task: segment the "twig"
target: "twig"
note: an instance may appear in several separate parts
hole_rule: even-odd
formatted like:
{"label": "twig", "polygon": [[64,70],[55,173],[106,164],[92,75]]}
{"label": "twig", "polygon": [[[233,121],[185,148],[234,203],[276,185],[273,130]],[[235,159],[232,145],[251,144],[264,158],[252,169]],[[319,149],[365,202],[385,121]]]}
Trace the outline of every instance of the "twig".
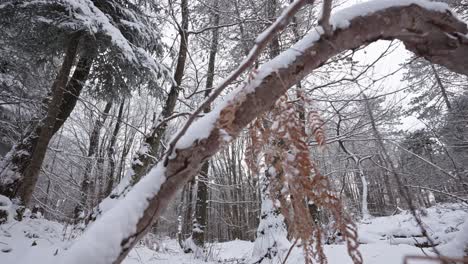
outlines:
{"label": "twig", "polygon": [[298,238],[296,238],[294,242],[289,249],[286,256],[285,257],[285,258],[282,263],[283,264],[285,264],[289,256],[292,251],[292,250],[296,244],[298,240]]}

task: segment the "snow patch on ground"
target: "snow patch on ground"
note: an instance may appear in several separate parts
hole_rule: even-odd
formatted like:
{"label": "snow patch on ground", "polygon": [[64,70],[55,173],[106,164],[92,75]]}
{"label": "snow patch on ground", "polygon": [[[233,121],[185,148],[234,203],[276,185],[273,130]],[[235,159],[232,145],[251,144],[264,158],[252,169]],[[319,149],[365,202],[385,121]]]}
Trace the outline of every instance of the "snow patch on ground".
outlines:
{"label": "snow patch on ground", "polygon": [[152,169],[147,176],[142,178],[127,195],[125,199],[121,200],[117,205],[113,207],[102,216],[99,221],[93,223],[85,233],[80,237],[76,241],[70,249],[64,252],[57,263],[100,263],[104,264],[113,262],[117,257],[121,250],[121,242],[133,235],[136,230],[136,225],[143,214],[145,209],[149,203],[148,199],[158,192],[162,184],[165,180],[165,167],[160,163]]}
{"label": "snow patch on ground", "polygon": [[[35,219],[27,218],[21,222],[12,220],[0,226],[0,263],[5,264],[30,263],[72,263],[61,258],[73,242],[70,239],[70,232],[63,232],[69,229],[62,224],[44,219]],[[385,217],[372,218],[363,223],[359,223],[359,232],[361,244],[360,249],[366,264],[387,264],[402,263],[404,257],[408,255],[424,255],[421,249],[405,243],[396,245],[390,237],[397,236],[419,235],[420,231],[409,213],[405,211],[397,215]],[[247,241],[238,240],[221,243],[214,243],[207,246],[208,253],[206,258],[196,259],[193,254],[184,254],[175,239],[163,238],[149,248],[140,244],[133,249],[123,263],[128,264],[140,264],[161,263],[165,264],[178,263],[207,264],[222,263],[244,263],[252,256],[254,243]],[[425,210],[427,215],[421,217],[429,232],[441,245],[440,249],[451,244],[453,237],[465,234],[460,232],[468,216],[468,208],[457,204],[443,204]],[[346,245],[325,245],[325,252],[330,263],[342,264],[353,263],[347,254]],[[302,248],[294,247],[286,263],[303,263]],[[90,256],[65,254],[69,257],[75,257],[75,263],[96,263]],[[100,241],[111,237],[96,236],[94,243],[87,245],[94,247],[96,252],[106,250],[98,247]],[[426,247],[425,252],[430,255],[435,255]],[[416,263],[435,263],[428,261],[419,261]],[[109,221],[110,229],[113,224]]]}
{"label": "snow patch on ground", "polygon": [[[400,244],[413,244],[418,240],[423,240],[420,228],[409,211],[404,211],[399,214],[393,216],[373,218],[359,224],[359,241],[362,243],[377,243]],[[454,238],[455,234],[460,230],[461,226],[468,217],[467,208],[457,204],[444,204],[426,209],[424,213],[421,213],[421,219],[431,238],[438,244],[445,244]]]}

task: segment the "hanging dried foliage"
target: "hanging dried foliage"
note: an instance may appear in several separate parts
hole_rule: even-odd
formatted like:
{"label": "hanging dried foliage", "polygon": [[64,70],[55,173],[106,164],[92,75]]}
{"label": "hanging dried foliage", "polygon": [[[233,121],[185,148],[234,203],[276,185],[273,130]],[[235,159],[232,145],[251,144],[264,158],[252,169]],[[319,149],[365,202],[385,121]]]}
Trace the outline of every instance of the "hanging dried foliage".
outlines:
{"label": "hanging dried foliage", "polygon": [[[298,111],[292,103],[288,102],[287,97],[282,97],[271,112],[269,116],[273,123],[269,122],[264,118],[258,118],[250,128],[249,132],[252,143],[247,152],[247,163],[254,173],[260,173],[259,158],[264,151],[264,168],[272,180],[269,191],[271,197],[277,197],[291,236],[299,240],[304,251],[305,263],[327,263],[322,242],[324,240],[322,227],[310,210],[310,203],[323,210],[327,210],[334,218],[334,228],[341,234],[347,245],[348,252],[354,263],[362,263],[362,257],[358,250],[357,231],[356,226],[343,210],[341,202],[333,192],[328,179],[320,173],[311,158],[307,142],[313,137],[319,146],[323,147],[325,143],[324,123],[316,111],[308,111],[308,113],[301,113],[305,108]],[[302,106],[310,105],[310,99],[305,98],[302,93],[298,93],[299,101]]]}

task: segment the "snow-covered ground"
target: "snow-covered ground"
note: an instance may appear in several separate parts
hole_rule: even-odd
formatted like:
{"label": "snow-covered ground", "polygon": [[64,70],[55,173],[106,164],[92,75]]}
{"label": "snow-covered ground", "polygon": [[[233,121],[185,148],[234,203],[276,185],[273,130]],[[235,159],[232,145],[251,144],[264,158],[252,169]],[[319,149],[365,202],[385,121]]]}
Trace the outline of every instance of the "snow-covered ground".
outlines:
{"label": "snow-covered ground", "polygon": [[[61,254],[71,243],[69,232],[64,232],[67,228],[61,224],[43,219],[33,219],[27,218],[21,222],[11,221],[0,226],[0,263],[5,264],[30,263],[50,263],[56,255]],[[414,243],[424,243],[420,229],[412,217],[408,212],[403,212],[397,215],[386,217],[372,218],[363,223],[359,223],[359,239],[361,243],[360,250],[364,258],[365,263],[385,264],[403,263],[403,257],[410,255],[433,255],[430,249],[414,247]],[[195,259],[193,254],[184,254],[179,247],[177,241],[166,238],[160,240],[152,249],[141,245],[132,250],[124,262],[125,264],[174,263],[246,263],[252,253],[253,243],[239,240],[222,243],[216,243],[208,246],[209,256],[205,259]],[[426,228],[435,242],[440,245],[441,249],[457,235],[463,222],[468,218],[468,208],[458,204],[443,204],[425,210],[421,215]],[[330,263],[342,264],[351,263],[345,245],[325,245],[325,251]],[[286,263],[303,263],[301,248],[294,248]],[[427,260],[425,261],[410,261],[409,264],[416,263],[435,263]]]}

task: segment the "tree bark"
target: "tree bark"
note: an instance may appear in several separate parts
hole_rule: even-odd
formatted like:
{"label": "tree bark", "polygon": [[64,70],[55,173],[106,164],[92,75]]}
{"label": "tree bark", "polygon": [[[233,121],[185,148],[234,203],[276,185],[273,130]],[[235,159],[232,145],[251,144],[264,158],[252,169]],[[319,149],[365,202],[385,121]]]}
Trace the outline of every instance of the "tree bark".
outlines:
{"label": "tree bark", "polygon": [[112,102],[107,102],[103,111],[98,117],[93,126],[89,141],[88,154],[87,152],[85,170],[81,184],[80,196],[80,200],[79,204],[75,207],[75,219],[78,219],[83,211],[88,207],[88,198],[90,191],[94,189],[89,187],[92,185],[90,177],[95,161],[95,155],[98,149],[99,145],[100,133],[101,129],[105,122],[112,106]]}
{"label": "tree bark", "polygon": [[[198,178],[197,185],[197,197],[195,206],[194,225],[192,232],[192,239],[197,247],[204,248],[205,236],[207,221],[207,207],[208,189],[207,184],[208,182],[209,164],[208,160],[204,162],[201,168],[201,172]],[[205,98],[208,97],[213,87],[214,80],[216,56],[218,49],[218,44],[219,32],[218,28],[220,17],[218,10],[219,6],[219,0],[215,0],[212,7],[214,10],[212,17],[213,21],[213,27],[209,58],[205,95]],[[207,113],[211,110],[208,108],[203,111]]]}
{"label": "tree bark", "polygon": [[[468,32],[466,25],[457,19],[449,12],[431,10],[414,5],[404,6],[383,8],[374,12],[351,19],[346,28],[338,28],[327,38],[318,36],[314,41],[310,41],[311,37],[292,50],[287,51],[260,69],[263,73],[258,75],[248,84],[246,89],[237,90],[232,98],[219,110],[220,114],[206,137],[195,141],[191,145],[176,149],[175,153],[170,153],[171,158],[160,162],[155,170],[141,181],[115,206],[99,221],[94,223],[63,256],[66,263],[81,263],[87,260],[97,263],[121,263],[131,249],[150,229],[152,224],[161,214],[181,187],[197,173],[202,164],[228,142],[229,138],[235,138],[252,120],[266,111],[293,85],[334,56],[344,51],[356,48],[380,39],[398,39],[403,41],[407,48],[432,61],[459,73],[468,75],[468,40],[464,37]],[[108,233],[113,235],[115,230],[107,227],[110,220],[115,214],[125,219],[113,219],[127,223],[126,226],[134,226],[119,234],[119,239],[106,240],[100,247],[111,248],[112,253],[95,255],[96,248],[86,245],[96,238],[95,231],[102,236]],[[134,215],[129,216],[127,212],[130,205],[136,204],[135,200],[145,189],[148,194],[145,203],[133,209]],[[149,193],[146,184],[162,180],[162,184]],[[419,32],[410,37],[408,32]]]}
{"label": "tree bark", "polygon": [[[266,5],[267,9],[267,16],[270,22],[271,23],[272,23],[276,20],[277,4],[277,0],[268,0]],[[269,48],[269,53],[270,59],[272,59],[277,56],[280,52],[279,34],[276,34],[271,41]]]}
{"label": "tree bark", "polygon": [[111,193],[114,184],[114,180],[115,176],[114,177],[115,167],[115,145],[117,140],[117,136],[119,132],[121,126],[124,106],[125,105],[125,101],[123,100],[120,105],[119,109],[116,123],[110,140],[109,146],[107,150],[107,154],[109,162],[109,171],[107,175],[107,184],[105,194],[106,196]]}
{"label": "tree bark", "polygon": [[[389,174],[387,170],[382,170],[382,175],[384,180],[385,188],[387,194],[389,199],[390,204],[394,207],[398,206],[397,205],[394,194],[393,193],[394,188],[391,185]],[[384,157],[380,154],[377,155],[378,161],[380,164],[386,168],[388,167],[388,166],[385,161]]]}
{"label": "tree bark", "polygon": [[22,176],[23,180],[19,185],[17,195],[20,199],[22,204],[25,206],[29,205],[41,168],[47,149],[47,147],[55,131],[54,130],[56,119],[60,112],[60,105],[63,99],[67,83],[74,61],[78,54],[78,46],[81,33],[76,33],[69,41],[63,62],[59,73],[52,87],[52,98],[48,106],[46,117],[40,122],[41,130],[38,135],[37,142],[31,154],[28,166],[26,167]]}
{"label": "tree bark", "polygon": [[[54,129],[54,134],[59,130],[70,115],[75,107],[81,93],[84,87],[85,83],[88,78],[90,71],[92,65],[96,54],[95,48],[88,43],[78,61],[72,76],[70,80],[67,85],[60,108],[60,112],[55,122]],[[90,39],[86,38],[87,42]]]}
{"label": "tree bark", "polygon": [[[187,184],[187,190],[185,198],[185,210],[183,213],[184,215],[182,225],[183,223],[182,230],[182,236],[184,239],[184,243],[187,238],[191,233],[193,210],[193,189],[195,182],[196,181],[192,178]],[[190,248],[185,245],[184,246],[184,250],[186,253],[190,252],[191,248]]]}
{"label": "tree bark", "polygon": [[132,185],[139,181],[140,178],[147,173],[148,170],[156,161],[152,158],[157,156],[160,149],[160,143],[164,136],[167,128],[167,122],[163,121],[173,114],[181,87],[182,79],[184,75],[185,64],[188,50],[188,37],[187,30],[188,32],[189,12],[187,0],[181,0],[181,7],[182,21],[179,30],[180,38],[180,43],[179,50],[174,78],[175,83],[170,90],[162,111],[161,116],[150,134],[145,137],[144,147],[145,145],[148,150],[138,154],[133,160],[132,167],[133,172],[132,181]]}
{"label": "tree bark", "polygon": [[[32,155],[36,148],[39,139],[38,135],[41,135],[44,123],[38,123],[27,132],[23,140],[16,144],[5,157],[0,165],[0,194],[7,196],[11,198],[17,195],[19,185],[21,185],[26,169],[30,163]],[[65,89],[57,118],[56,117],[51,138],[59,130],[70,115],[75,106],[81,92],[87,79],[94,57],[94,53],[93,49],[88,47],[80,57],[73,74]],[[10,176],[14,177],[15,181],[9,181]]]}

